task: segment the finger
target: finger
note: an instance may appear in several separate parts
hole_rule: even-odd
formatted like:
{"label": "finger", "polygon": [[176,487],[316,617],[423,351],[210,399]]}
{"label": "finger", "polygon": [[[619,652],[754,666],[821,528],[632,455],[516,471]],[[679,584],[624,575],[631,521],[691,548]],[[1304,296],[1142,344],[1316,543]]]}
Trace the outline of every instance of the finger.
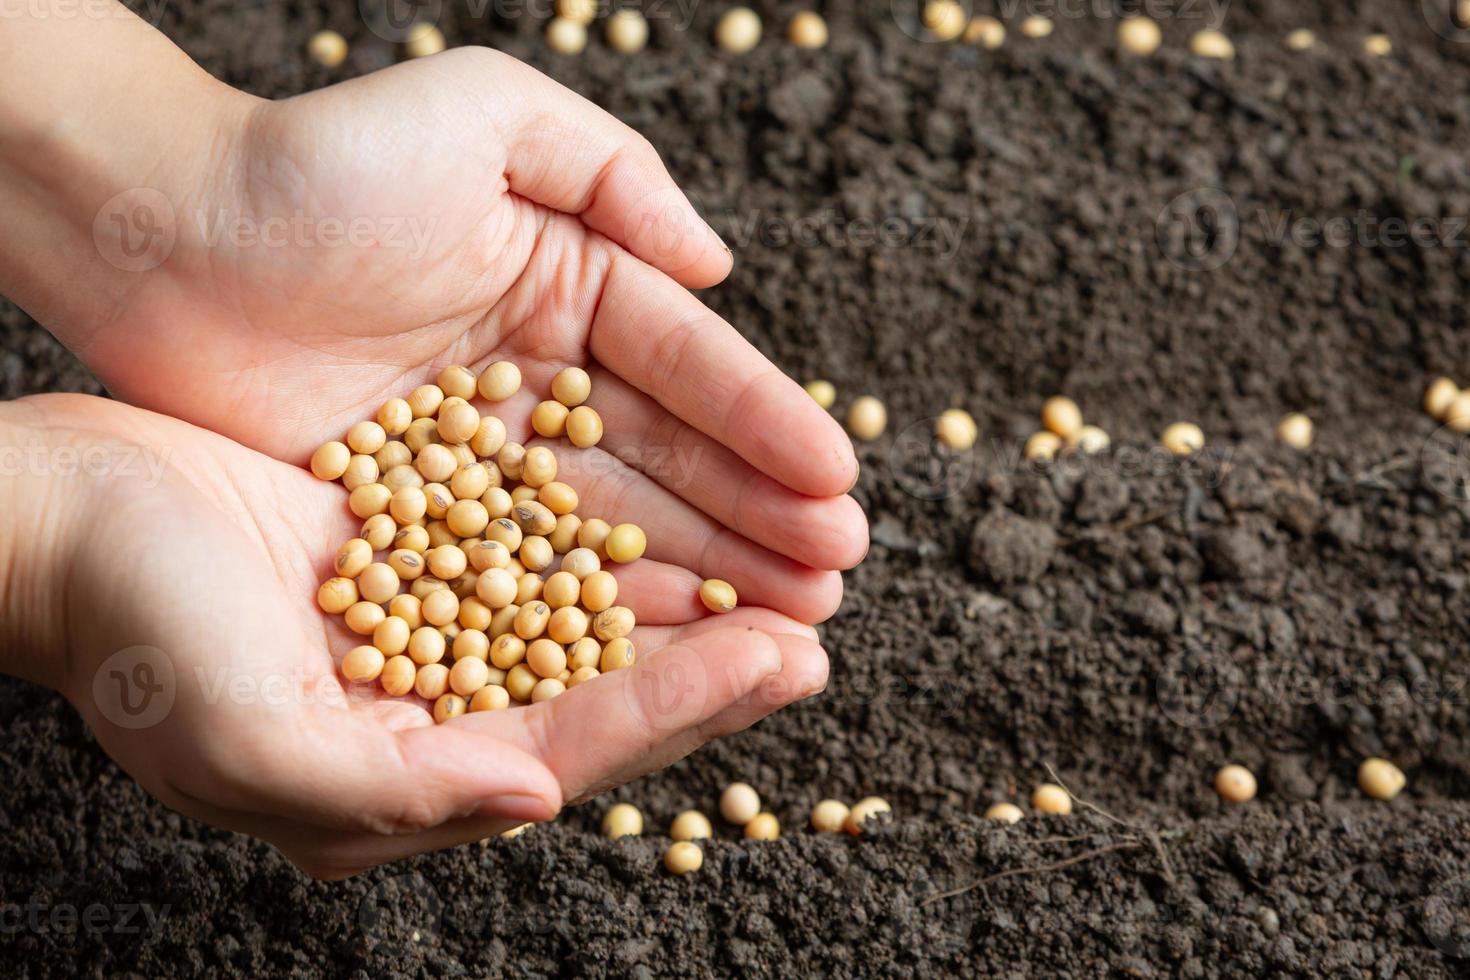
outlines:
{"label": "finger", "polygon": [[600,108],[516,59],[490,49],[470,49],[459,58],[473,63],[479,100],[484,106],[486,120],[505,143],[505,175],[512,192],[553,209],[580,216],[585,224],[691,288],[708,287],[726,278],[733,262],[731,252],[679,189],[648,140]]}
{"label": "finger", "polygon": [[724,446],[690,426],[604,368],[592,368],[595,407],[603,417],[606,431],[600,446],[737,533],[803,564],[822,569],[846,569],[860,562],[868,550],[867,521],[858,502],[849,496],[811,497],[796,492],[754,468]]}
{"label": "finger", "polygon": [[858,465],[850,442],[836,421],[794,382],[783,374],[732,328],[671,279],[643,263],[615,257],[592,326],[590,345],[594,358],[693,427],[730,448],[756,469],[802,494],[827,497],[845,493],[856,483]]}
{"label": "finger", "polygon": [[641,622],[630,636],[637,650],[652,652],[717,630],[730,628],[753,629],[771,635],[790,635],[818,642],[818,634],[816,629],[775,611],[757,607],[741,607],[728,614],[709,614],[682,624],[652,624]]}
{"label": "finger", "polygon": [[392,732],[381,725],[374,711],[323,709],[324,718],[276,730],[279,737],[225,746],[231,756],[228,767],[219,767],[228,783],[209,797],[225,807],[365,833],[384,835],[413,834],[468,815],[521,822],[550,819],[563,803],[558,781],[533,754],[474,732],[446,725],[410,726]]}
{"label": "finger", "polygon": [[[631,522],[643,527],[648,537],[647,558],[684,567],[704,578],[718,578],[732,583],[742,602],[775,609],[807,623],[822,622],[833,614],[841,601],[842,583],[839,573],[814,569],[766,549],[718,523],[693,506],[602,451],[600,447],[564,455],[558,478],[574,487],[580,498],[578,513],[613,523]],[[613,573],[620,576],[628,566],[618,566]]]}
{"label": "finger", "polygon": [[652,654],[630,667],[610,673],[550,700],[513,713],[489,712],[465,716],[450,723],[512,740],[534,753],[558,776],[567,800],[577,800],[673,763],[709,740],[737,730],[715,721],[782,670],[781,645],[768,634],[749,628],[725,628],[706,632]]}
{"label": "finger", "polygon": [[709,611],[698,597],[703,578],[684,567],[644,558],[630,564],[612,567],[617,583],[616,603],[632,609],[638,622],[652,625],[683,624],[709,615]]}

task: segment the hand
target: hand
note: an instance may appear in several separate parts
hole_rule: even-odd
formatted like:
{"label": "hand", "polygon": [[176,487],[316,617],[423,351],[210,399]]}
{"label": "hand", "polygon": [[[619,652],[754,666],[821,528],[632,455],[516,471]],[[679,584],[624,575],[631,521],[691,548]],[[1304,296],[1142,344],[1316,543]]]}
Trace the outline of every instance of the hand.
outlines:
{"label": "hand", "polygon": [[[389,699],[376,684],[342,688],[335,664],[359,639],[316,609],[313,596],[337,545],[356,533],[335,486],[192,425],[104,400],[79,396],[45,396],[9,404],[0,416],[3,445],[26,447],[28,464],[7,469],[0,493],[11,492],[0,522],[0,554],[17,555],[16,541],[26,541],[25,558],[8,578],[0,564],[0,626],[30,623],[26,674],[66,691],[114,759],[164,802],[192,817],[263,838],[313,876],[343,877],[384,861],[486,837],[525,821],[551,819],[561,806],[671,763],[708,740],[744,728],[787,703],[817,692],[826,682],[826,660],[812,629],[769,611],[742,608],[726,616],[638,627],[632,635],[640,661],[538,705],[466,715],[436,727],[421,699]],[[651,623],[669,606],[658,578],[640,563],[619,567],[620,601]],[[82,475],[58,475],[63,449],[88,462]],[[7,417],[23,428],[4,432]]]}
{"label": "hand", "polygon": [[[31,304],[119,397],[208,427],[278,459],[303,463],[313,448],[453,363],[477,369],[498,358],[515,360],[527,381],[520,396],[495,408],[515,441],[526,441],[530,408],[567,364],[587,366],[608,436],[567,470],[589,514],[648,527],[651,559],[733,582],[743,599],[813,624],[831,616],[841,598],[840,570],[866,554],[866,521],[846,492],[856,480],[856,460],[842,429],[801,390],[683,287],[713,284],[729,271],[730,256],[673,184],[647,142],[600,110],[504,54],[471,47],[417,61],[284,102],[266,104],[217,87],[189,100],[193,134],[145,173],[169,205],[145,215],[170,229],[157,267],[135,272],[108,265],[138,216],[114,179],[90,194],[106,222],[87,221],[83,275],[66,274],[48,291],[28,280],[8,289],[38,295]],[[328,232],[328,219],[367,235],[344,243]]]}

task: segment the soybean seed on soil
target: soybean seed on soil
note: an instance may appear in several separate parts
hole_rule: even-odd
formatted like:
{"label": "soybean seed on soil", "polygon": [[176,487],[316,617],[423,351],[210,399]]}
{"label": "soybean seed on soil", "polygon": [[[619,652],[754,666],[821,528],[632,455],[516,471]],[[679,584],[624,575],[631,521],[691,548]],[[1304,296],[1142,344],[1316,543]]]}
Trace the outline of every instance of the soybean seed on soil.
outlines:
{"label": "soybean seed on soil", "polygon": [[[919,500],[882,477],[891,446],[860,447],[859,499],[876,524],[872,554],[848,580],[846,609],[823,630],[835,654],[830,690],[625,791],[662,823],[690,804],[708,806],[723,838],[694,877],[672,881],[659,865],[667,838],[593,842],[603,810],[584,806],[515,840],[433,856],[334,886],[342,900],[325,902],[271,851],[188,822],[190,846],[178,846],[179,818],[117,775],[62,699],[4,680],[6,770],[52,774],[7,782],[4,894],[29,895],[41,877],[66,881],[73,904],[183,894],[146,944],[89,942],[81,933],[39,932],[0,947],[4,971],[151,973],[176,950],[213,964],[273,961],[272,931],[290,930],[292,959],[309,971],[389,975],[444,963],[472,975],[603,967],[667,978],[692,970],[789,970],[1056,975],[1307,975],[1397,968],[1404,977],[1455,977],[1459,967],[1429,940],[1426,903],[1470,872],[1467,716],[1381,695],[1307,706],[1246,684],[1227,717],[1162,707],[1151,679],[1243,657],[1270,676],[1301,681],[1361,676],[1364,664],[1450,692],[1470,640],[1456,583],[1470,559],[1460,508],[1438,491],[1434,468],[1379,466],[1420,446],[1437,425],[1417,409],[1422,384],[1439,373],[1470,383],[1458,272],[1448,252],[1267,249],[1245,234],[1229,262],[1203,275],[1160,260],[1154,229],[1164,202],[1214,177],[1297,214],[1338,215],[1345,176],[1377,213],[1463,214],[1470,181],[1440,154],[1467,130],[1466,110],[1443,92],[1466,71],[1454,44],[1430,42],[1419,4],[1379,5],[1370,24],[1352,10],[1233,4],[1227,26],[1241,53],[1233,64],[1192,59],[1176,23],[1156,56],[1120,58],[1111,20],[1060,19],[1052,39],[1009,38],[1000,49],[916,43],[883,10],[824,5],[834,36],[823,52],[799,51],[773,37],[723,70],[706,39],[720,11],[699,7],[682,47],[659,35],[639,64],[595,42],[576,60],[546,52],[541,19],[478,19],[451,2],[443,26],[454,44],[479,40],[531,60],[648,132],[675,174],[718,216],[753,212],[903,214],[912,187],[936,220],[969,221],[948,262],[921,248],[817,250],[742,244],[730,282],[701,295],[797,378],[829,377],[842,398],[880,392],[898,425],[963,402],[987,434],[1024,440],[1037,395],[1064,390],[1119,437],[1142,442],[1174,418],[1190,418],[1232,453],[1230,473],[1199,482],[1176,474],[1091,474],[1077,483],[980,467],[960,497]],[[308,7],[212,9],[170,5],[160,23],[211,70],[266,96],[289,96],[326,81],[324,68],[287,63],[325,21]],[[996,872],[1084,853],[1040,838],[1117,830],[1089,813],[987,829],[974,816],[996,800],[1026,800],[1045,763],[1109,812],[1189,836],[1166,839],[1176,886],[1143,854],[1126,850],[920,906],[919,900]],[[0,392],[99,388],[21,312],[0,312]],[[868,840],[796,832],[820,794],[853,801],[876,792],[903,806],[902,833]],[[710,802],[729,778],[756,781],[788,832],[740,861]],[[590,884],[626,899],[576,921],[576,942],[538,925],[507,938],[463,931],[450,880],[480,922],[525,922],[526,908],[574,908]],[[940,694],[891,703],[837,692],[886,690],[896,650],[911,648],[922,622],[927,666],[947,679]],[[1262,790],[1247,807],[1223,807],[1209,786],[1214,767],[1233,760],[1257,771]],[[1410,786],[1387,804],[1357,790],[1359,762],[1385,756],[1410,774]],[[396,47],[345,21],[351,54],[334,78],[397,58]],[[1275,442],[1276,421],[1298,407],[1320,422],[1319,444],[1306,457]],[[358,911],[394,894],[409,928],[366,935]],[[440,919],[412,920],[420,879],[449,899]],[[977,554],[971,529],[990,514],[1007,547]],[[1360,55],[1357,39],[1379,29],[1395,40],[1388,58]],[[1318,44],[1304,56],[1282,43],[1291,27],[1315,28]],[[1101,932],[1085,925],[1114,910],[1137,929]],[[628,87],[633,70],[652,72],[656,87]],[[894,750],[914,765],[873,770]],[[1343,882],[1325,910],[1321,882]],[[727,162],[759,162],[735,181]],[[790,10],[768,10],[772,36]],[[1242,323],[1273,323],[1268,340]]]}

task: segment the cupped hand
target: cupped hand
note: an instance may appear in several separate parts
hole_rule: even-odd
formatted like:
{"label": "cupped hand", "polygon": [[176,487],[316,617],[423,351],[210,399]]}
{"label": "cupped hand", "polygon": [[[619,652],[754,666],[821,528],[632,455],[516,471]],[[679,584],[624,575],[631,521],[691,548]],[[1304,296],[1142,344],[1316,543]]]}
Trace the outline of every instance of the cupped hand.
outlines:
{"label": "cupped hand", "polygon": [[344,652],[363,641],[317,609],[313,598],[337,545],[357,533],[338,487],[193,425],[115,403],[81,396],[45,396],[14,403],[51,447],[66,446],[85,460],[114,461],[52,490],[48,534],[64,572],[59,601],[67,650],[65,677],[50,678],[73,699],[109,753],[162,801],[197,819],[264,838],[312,875],[338,878],[395,858],[487,837],[522,822],[551,819],[562,806],[673,762],[709,739],[739,730],[824,686],[828,664],[811,628],[774,612],[747,607],[718,618],[675,608],[647,560],[619,567],[619,602],[632,608],[642,624],[632,635],[640,660],[540,704],[468,715],[435,726],[422,698],[388,698],[377,684],[346,685],[336,668]]}
{"label": "cupped hand", "polygon": [[477,370],[498,359],[514,360],[527,382],[516,399],[493,407],[518,442],[529,436],[529,412],[566,365],[586,366],[607,435],[597,450],[566,471],[593,514],[649,528],[652,559],[732,582],[744,597],[812,624],[830,616],[841,597],[840,570],[866,554],[866,520],[847,496],[858,468],[845,433],[803,391],[684,288],[712,284],[728,273],[730,254],[675,187],[649,143],[612,117],[512,58],[487,49],[466,47],[278,103],[253,102],[232,118],[207,185],[170,194],[178,234],[161,266],[147,271],[109,273],[126,295],[107,323],[74,345],[112,391],[134,403],[197,423],[283,461],[303,462],[313,448],[454,363]]}

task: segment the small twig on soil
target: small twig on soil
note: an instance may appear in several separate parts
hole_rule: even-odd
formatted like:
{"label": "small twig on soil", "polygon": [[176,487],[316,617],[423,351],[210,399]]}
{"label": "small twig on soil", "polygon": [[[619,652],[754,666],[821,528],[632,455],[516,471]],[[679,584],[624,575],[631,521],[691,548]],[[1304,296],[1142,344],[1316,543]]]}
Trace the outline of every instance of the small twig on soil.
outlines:
{"label": "small twig on soil", "polygon": [[1111,525],[1111,530],[1121,533],[1125,533],[1138,527],[1156,522],[1165,518],[1173,511],[1168,508],[1164,508],[1123,520]]}
{"label": "small twig on soil", "polygon": [[1165,880],[1171,885],[1175,883],[1175,877],[1165,848],[1158,832],[1154,829],[1127,822],[1096,805],[1076,795],[1061,779],[1049,762],[1043,764],[1054,782],[1058,785],[1078,804],[1110,821],[1144,836],[1149,839],[1159,860]]}
{"label": "small twig on soil", "polygon": [[1402,468],[1412,462],[1412,457],[1400,455],[1355,474],[1352,482],[1357,486],[1372,486],[1378,489],[1390,490],[1393,486],[1382,480],[1383,476]]}
{"label": "small twig on soil", "polygon": [[1030,874],[1038,874],[1054,872],[1114,852],[1142,846],[1140,841],[1130,839],[1087,851],[1069,858],[1036,867],[1014,868],[999,872],[977,880],[961,887],[932,896],[920,903],[921,907],[949,898],[954,897],[1004,878]]}

